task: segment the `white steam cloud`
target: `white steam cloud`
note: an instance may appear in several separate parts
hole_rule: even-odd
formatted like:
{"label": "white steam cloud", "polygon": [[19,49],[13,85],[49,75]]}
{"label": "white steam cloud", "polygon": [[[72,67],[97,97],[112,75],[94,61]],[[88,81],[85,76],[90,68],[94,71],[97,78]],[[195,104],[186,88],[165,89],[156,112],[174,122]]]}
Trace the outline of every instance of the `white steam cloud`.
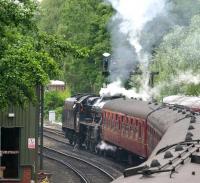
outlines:
{"label": "white steam cloud", "polygon": [[[187,3],[183,4],[183,7],[179,8],[177,7],[175,2],[166,0],[105,0],[112,5],[116,12],[116,13],[112,18],[109,25],[112,39],[112,61],[110,67],[110,76],[109,81],[114,82],[101,90],[100,94],[104,95],[113,96],[115,93],[119,95],[119,93],[128,97],[141,98],[147,100],[154,96],[159,96],[159,93],[163,86],[170,84],[163,82],[153,88],[149,87],[149,73],[148,68],[154,47],[160,43],[162,37],[175,25],[187,25],[191,17],[200,10],[195,8],[199,4],[197,0],[194,0],[195,6],[189,7]],[[130,77],[130,73],[134,71],[135,74],[139,73],[143,73],[140,82],[141,87],[136,93],[136,89],[126,91],[122,86],[125,81]],[[200,83],[200,76],[198,76],[189,71],[182,74],[179,74],[177,78],[172,78],[170,85],[180,84],[184,82],[198,84]],[[137,72],[138,66],[141,72]],[[185,14],[185,9],[187,10],[188,14]]]}
{"label": "white steam cloud", "polygon": [[[115,83],[109,85],[105,90],[105,88],[101,90],[100,95],[108,95],[112,96],[120,93],[128,97],[141,98],[146,100],[150,98],[151,94],[150,87],[148,86],[149,80],[149,74],[147,70],[150,56],[149,49],[144,49],[142,44],[140,43],[143,29],[146,24],[150,21],[152,21],[155,17],[165,13],[165,0],[138,0],[140,1],[132,0],[107,0],[113,7],[116,11],[116,14],[113,16],[109,27],[111,32],[112,42],[112,62],[110,66],[110,81]],[[137,94],[135,89],[131,90],[126,90],[122,87],[122,83],[128,79],[131,72],[135,70],[135,68],[139,65],[142,72],[142,78],[141,88]],[[149,40],[146,41],[149,42]]]}
{"label": "white steam cloud", "polygon": [[136,51],[137,54],[141,51],[142,47],[139,42],[140,35],[144,25],[149,21],[150,21],[159,14],[164,11],[165,1],[163,0],[142,0],[138,1],[130,0],[108,0],[112,5],[113,7],[117,12],[115,16],[112,18],[117,19],[121,19],[122,21],[119,26],[120,30],[120,32],[126,35],[127,39],[134,47]]}
{"label": "white steam cloud", "polygon": [[116,11],[116,13],[112,19],[111,28],[112,37],[113,43],[113,59],[115,64],[111,66],[111,80],[113,81],[120,77],[123,81],[123,77],[127,78],[130,72],[133,71],[135,65],[139,63],[143,72],[146,73],[148,64],[149,57],[149,53],[144,50],[140,42],[141,36],[142,31],[146,23],[152,20],[157,16],[164,13],[165,0],[142,0],[138,1],[130,0],[106,0],[111,3],[113,7]]}
{"label": "white steam cloud", "polygon": [[107,150],[116,151],[117,147],[110,145],[103,141],[102,141],[97,145],[97,149],[98,148],[101,150]]}
{"label": "white steam cloud", "polygon": [[[134,88],[130,90],[126,90],[122,85],[121,81],[119,80],[116,81],[108,85],[107,86],[106,88],[102,88],[100,91],[100,95],[104,97],[108,97],[117,96],[121,95],[126,97],[129,98],[135,98],[140,99],[140,98],[144,100],[149,100],[151,96],[151,93],[149,93],[149,88],[143,88],[138,92],[136,92],[136,90]],[[147,86],[146,84],[145,86]]]}
{"label": "white steam cloud", "polygon": [[200,75],[198,74],[193,74],[193,72],[191,71],[187,71],[183,73],[180,73],[176,79],[175,80],[176,83],[180,83],[193,84],[197,85],[200,84]]}

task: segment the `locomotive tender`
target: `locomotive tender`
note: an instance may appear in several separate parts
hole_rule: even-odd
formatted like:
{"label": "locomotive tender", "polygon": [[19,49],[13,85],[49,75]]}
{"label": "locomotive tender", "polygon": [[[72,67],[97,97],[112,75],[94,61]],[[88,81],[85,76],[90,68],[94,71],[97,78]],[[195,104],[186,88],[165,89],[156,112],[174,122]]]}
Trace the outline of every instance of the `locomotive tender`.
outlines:
{"label": "locomotive tender", "polygon": [[170,127],[174,124],[178,123],[190,113],[190,110],[183,107],[166,104],[159,104],[155,102],[147,102],[139,100],[122,97],[106,98],[101,98],[95,95],[89,95],[77,95],[65,100],[63,115],[63,130],[66,136],[69,140],[71,144],[78,144],[79,146],[83,146],[93,152],[99,152],[98,145],[101,141],[103,141],[116,147],[115,156],[119,155],[118,151],[125,150],[127,153],[127,158],[131,164],[133,158],[137,155],[145,159],[148,158],[167,130]]}

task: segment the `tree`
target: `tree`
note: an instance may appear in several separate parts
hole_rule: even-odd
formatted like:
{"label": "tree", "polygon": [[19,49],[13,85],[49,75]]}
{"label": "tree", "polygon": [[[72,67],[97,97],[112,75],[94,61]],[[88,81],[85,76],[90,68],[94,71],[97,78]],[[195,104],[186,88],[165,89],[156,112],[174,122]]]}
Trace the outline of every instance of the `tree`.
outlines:
{"label": "tree", "polygon": [[[2,109],[10,103],[18,105],[23,105],[28,101],[35,102],[35,88],[39,85],[45,85],[49,79],[58,75],[59,71],[62,66],[62,62],[57,62],[59,57],[55,53],[58,51],[64,55],[67,51],[70,52],[78,57],[84,55],[84,50],[80,50],[66,41],[64,42],[58,39],[54,36],[49,36],[42,34],[39,32],[35,22],[35,17],[37,12],[37,2],[33,0],[1,0],[0,3],[0,75],[1,79],[0,84],[0,105]],[[44,44],[48,42],[48,45]]]}
{"label": "tree", "polygon": [[54,33],[58,35],[68,41],[80,47],[85,47],[89,52],[89,56],[87,57],[78,58],[73,55],[68,54],[65,58],[64,68],[65,73],[64,78],[67,84],[71,87],[72,93],[81,92],[98,92],[100,87],[102,86],[103,79],[101,75],[101,66],[102,60],[101,55],[106,51],[110,52],[110,40],[109,35],[106,28],[108,20],[112,13],[111,7],[101,1],[85,0],[80,1],[78,0],[72,0],[66,1],[60,0],[56,1],[52,0],[43,0],[41,7],[42,12],[40,20],[38,24],[41,30],[46,31],[51,34]]}
{"label": "tree", "polygon": [[[200,66],[200,55],[199,51],[200,45],[200,16],[197,15],[192,18],[190,25],[186,27],[182,27],[178,26],[174,28],[174,30],[164,37],[163,41],[157,50],[155,55],[153,59],[152,70],[158,70],[159,74],[156,78],[157,85],[162,85],[161,94],[163,95],[176,94],[180,93],[188,95],[188,94],[193,95],[200,95],[200,83],[198,82],[194,83],[193,79],[195,76],[198,77]],[[185,73],[187,79],[183,80],[179,77],[181,73]],[[167,84],[161,84],[165,82]]]}

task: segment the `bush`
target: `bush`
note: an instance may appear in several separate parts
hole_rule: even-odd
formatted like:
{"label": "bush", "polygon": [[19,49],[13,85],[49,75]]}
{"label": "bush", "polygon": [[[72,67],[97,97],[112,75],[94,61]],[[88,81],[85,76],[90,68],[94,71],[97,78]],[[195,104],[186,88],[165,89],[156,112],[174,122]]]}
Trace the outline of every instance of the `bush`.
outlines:
{"label": "bush", "polygon": [[44,111],[46,120],[48,118],[48,114],[50,110],[54,110],[56,113],[56,120],[61,120],[62,109],[64,104],[64,100],[68,97],[70,96],[70,91],[68,90],[64,90],[66,91],[47,91],[45,92],[44,101]]}

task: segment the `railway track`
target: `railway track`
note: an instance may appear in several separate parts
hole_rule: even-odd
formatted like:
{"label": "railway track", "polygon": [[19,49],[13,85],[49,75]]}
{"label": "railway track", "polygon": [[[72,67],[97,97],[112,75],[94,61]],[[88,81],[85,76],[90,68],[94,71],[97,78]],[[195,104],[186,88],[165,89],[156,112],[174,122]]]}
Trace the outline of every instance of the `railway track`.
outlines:
{"label": "railway track", "polygon": [[86,151],[76,150],[69,144],[68,140],[64,138],[64,136],[61,131],[56,130],[47,128],[45,128],[44,131],[44,141],[46,142],[47,146],[45,146],[44,151],[44,156],[46,156],[52,158],[59,156],[60,161],[67,164],[66,166],[68,165],[81,174],[83,178],[78,182],[84,182],[83,177],[87,182],[94,183],[92,182],[99,183],[109,182],[116,178],[117,178],[122,175],[122,171],[125,169],[119,165],[119,167],[115,167],[116,165],[109,164],[109,161],[103,158],[87,152]]}
{"label": "railway track", "polygon": [[44,147],[43,152],[45,157],[58,162],[66,166],[75,172],[79,178],[81,183],[104,183],[112,181],[114,178],[108,173],[99,167],[93,164],[75,156],[61,152],[55,149],[47,147]]}
{"label": "railway track", "polygon": [[50,133],[64,138],[64,135],[62,131],[55,129],[45,127],[43,128],[44,132],[49,132]]}
{"label": "railway track", "polygon": [[[65,162],[57,157],[50,155],[47,153],[43,153],[43,157],[45,157],[45,158],[50,160],[58,164],[63,165],[64,168],[65,166],[68,171],[68,169],[72,171],[71,172],[73,172],[74,175],[71,174],[73,173],[69,174],[71,175],[70,179],[74,181],[72,182],[80,183],[78,182],[83,183],[88,183],[88,181],[86,177],[84,175],[71,165],[69,163]],[[49,149],[45,147],[43,148],[46,149],[48,152],[49,150]],[[60,182],[63,182],[61,181],[63,180],[59,179]],[[66,179],[67,179],[67,177],[63,178]],[[64,180],[63,181],[64,183]]]}

